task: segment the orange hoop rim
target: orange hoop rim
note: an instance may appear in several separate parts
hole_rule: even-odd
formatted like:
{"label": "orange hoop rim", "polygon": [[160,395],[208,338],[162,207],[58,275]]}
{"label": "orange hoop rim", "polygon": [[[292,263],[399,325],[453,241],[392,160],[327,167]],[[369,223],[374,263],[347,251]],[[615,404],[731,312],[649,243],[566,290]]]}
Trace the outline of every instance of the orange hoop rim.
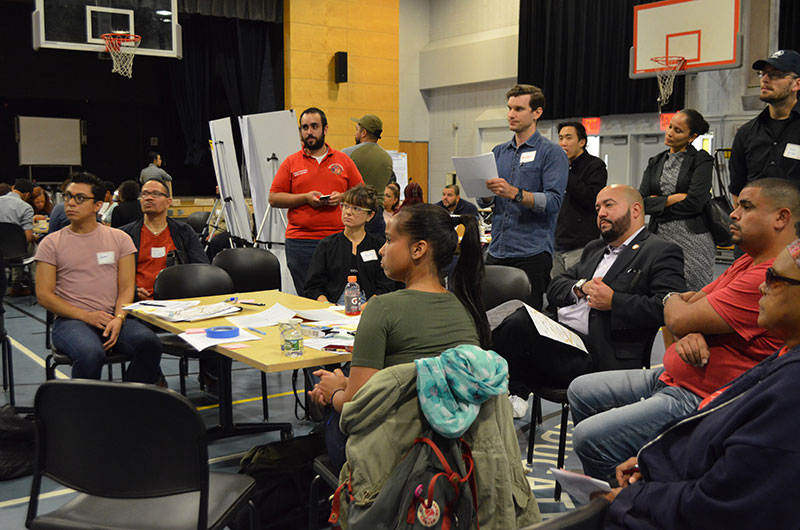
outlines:
{"label": "orange hoop rim", "polygon": [[121,47],[125,44],[133,43],[134,47],[138,47],[142,39],[140,35],[125,33],[106,33],[101,35],[101,38],[106,42],[106,51],[113,52],[120,51]]}
{"label": "orange hoop rim", "polygon": [[686,61],[685,57],[681,56],[658,56],[650,58],[650,60],[663,66],[663,69],[676,70],[684,70],[686,66]]}

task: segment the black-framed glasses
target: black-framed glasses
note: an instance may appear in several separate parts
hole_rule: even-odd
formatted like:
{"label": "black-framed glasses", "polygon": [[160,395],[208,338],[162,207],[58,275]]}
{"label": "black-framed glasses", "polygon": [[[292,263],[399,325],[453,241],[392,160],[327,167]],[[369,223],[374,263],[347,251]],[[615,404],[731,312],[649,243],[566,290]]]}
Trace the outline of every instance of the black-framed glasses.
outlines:
{"label": "black-framed glasses", "polygon": [[143,191],[139,194],[141,198],[155,197],[153,198],[164,197],[168,197],[170,196],[162,192],[156,191]]}
{"label": "black-framed glasses", "polygon": [[76,194],[74,195],[66,191],[63,195],[64,202],[67,203],[74,199],[77,204],[83,204],[85,201],[90,200],[94,201],[95,197],[82,194]]}
{"label": "black-framed glasses", "polygon": [[765,282],[767,286],[771,286],[775,282],[782,282],[791,285],[800,285],[800,280],[795,279],[777,275],[772,267],[771,267],[766,270]]}
{"label": "black-framed glasses", "polygon": [[757,74],[759,78],[768,77],[773,80],[786,78],[787,77],[791,77],[795,79],[798,77],[794,73],[790,72],[785,72],[776,70],[768,71],[758,70]]}

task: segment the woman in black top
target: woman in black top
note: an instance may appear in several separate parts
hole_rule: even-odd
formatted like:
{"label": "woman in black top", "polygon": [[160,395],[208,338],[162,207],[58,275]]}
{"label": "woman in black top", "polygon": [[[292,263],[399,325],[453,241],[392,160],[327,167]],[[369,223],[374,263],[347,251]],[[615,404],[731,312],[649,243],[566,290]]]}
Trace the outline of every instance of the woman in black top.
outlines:
{"label": "woman in black top", "polygon": [[140,207],[139,198],[139,193],[140,189],[138,183],[132,180],[127,180],[122,183],[118,189],[119,198],[120,202],[111,213],[111,227],[118,228],[122,226],[138,220],[142,218],[143,214]]}
{"label": "woman in black top", "polygon": [[365,226],[375,214],[377,207],[377,194],[373,186],[359,186],[349,190],[342,195],[341,209],[342,221],[345,227],[344,231],[327,237],[320,242],[315,250],[305,283],[305,296],[316,300],[333,302],[340,305],[344,305],[344,289],[347,282],[347,276],[356,275],[361,291],[363,304],[374,295],[394,291],[394,283],[386,277],[381,267],[380,249],[383,244],[383,239],[365,231]]}
{"label": "woman in black top", "polygon": [[695,149],[691,144],[698,136],[708,132],[709,126],[700,113],[692,109],[684,109],[673,116],[666,131],[664,143],[669,149],[651,158],[645,171],[639,190],[644,199],[645,212],[651,216],[648,230],[682,247],[684,252],[684,271],[687,287],[690,291],[697,291],[712,281],[715,252],[715,245],[709,229],[704,220],[703,211],[710,198],[713,164],[713,158],[705,151]]}

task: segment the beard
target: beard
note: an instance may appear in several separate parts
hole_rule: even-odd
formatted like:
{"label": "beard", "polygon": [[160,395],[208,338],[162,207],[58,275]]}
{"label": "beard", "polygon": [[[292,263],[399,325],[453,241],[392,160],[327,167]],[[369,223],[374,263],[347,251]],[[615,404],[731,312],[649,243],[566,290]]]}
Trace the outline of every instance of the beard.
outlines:
{"label": "beard", "polygon": [[362,138],[358,137],[353,138],[355,139],[355,144],[358,145],[361,143],[361,139]]}
{"label": "beard", "polygon": [[316,138],[312,136],[309,136],[303,139],[303,143],[306,148],[311,151],[317,150],[323,147],[325,143],[325,137],[323,134],[320,138]]}
{"label": "beard", "polygon": [[612,226],[604,231],[601,227],[601,236],[606,243],[612,242],[628,231],[631,225],[631,218],[630,209],[623,217],[622,217],[615,221],[608,219],[603,219],[607,222]]}
{"label": "beard", "polygon": [[792,92],[790,86],[787,86],[785,90],[781,91],[774,90],[772,93],[765,95],[760,95],[759,98],[760,100],[769,104],[779,103],[789,97]]}

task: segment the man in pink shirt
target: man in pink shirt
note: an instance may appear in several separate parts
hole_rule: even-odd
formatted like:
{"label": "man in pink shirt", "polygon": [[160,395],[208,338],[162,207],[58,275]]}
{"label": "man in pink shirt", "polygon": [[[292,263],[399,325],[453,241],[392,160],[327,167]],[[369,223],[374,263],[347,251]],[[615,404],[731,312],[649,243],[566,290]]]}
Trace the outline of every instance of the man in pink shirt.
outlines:
{"label": "man in pink shirt", "polygon": [[625,370],[584,375],[574,380],[567,391],[574,422],[573,446],[587,474],[604,479],[613,476],[616,465],[633,455],[664,425],[693,411],[702,400],[772,354],[781,344],[780,340],[758,324],[759,286],[777,254],[795,239],[794,223],[800,216],[800,189],[789,180],[767,178],[751,182],[741,193],[739,206],[731,215],[732,240],[747,253],[737,260],[721,276],[698,292],[670,293],[664,297],[664,314],[666,326],[678,340],[665,351],[663,367],[649,370]]}
{"label": "man in pink shirt", "polygon": [[123,306],[132,303],[135,289],[136,249],[128,234],[98,223],[96,215],[103,204],[104,189],[101,181],[89,173],[80,173],[74,177],[64,196],[66,213],[71,225],[43,239],[35,256],[37,263],[36,292],[40,305],[57,315],[52,332],[54,346],[73,360],[72,377],[99,379],[107,351],[114,347],[115,352],[129,356],[131,360],[126,373],[126,380],[139,382],[164,384],[160,369],[161,345],[155,333],[138,321],[127,321]]}

